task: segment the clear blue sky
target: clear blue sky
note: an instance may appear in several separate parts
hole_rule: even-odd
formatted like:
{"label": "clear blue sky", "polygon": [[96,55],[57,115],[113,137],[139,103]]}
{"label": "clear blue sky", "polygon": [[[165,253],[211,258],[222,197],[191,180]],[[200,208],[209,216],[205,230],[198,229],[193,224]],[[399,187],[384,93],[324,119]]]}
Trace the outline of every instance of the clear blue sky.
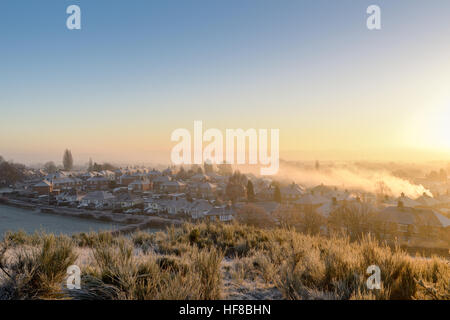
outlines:
{"label": "clear blue sky", "polygon": [[[379,150],[417,147],[418,138],[413,134],[424,109],[439,111],[448,107],[450,28],[450,1],[310,0],[188,0],[184,1],[118,0],[47,0],[43,1],[1,0],[0,9],[0,153],[9,159],[28,162],[59,159],[63,149],[69,147],[81,162],[92,156],[97,159],[130,160],[151,156],[170,147],[170,132],[179,127],[191,128],[194,120],[203,120],[207,127],[230,128],[281,128],[281,151],[333,157],[352,157],[362,150],[375,158]],[[382,8],[382,31],[368,31],[366,27],[366,7],[376,3]],[[66,7],[72,4],[80,5],[82,12],[82,30],[69,31],[66,27]],[[420,142],[418,147],[427,148],[429,139],[436,138],[438,130]],[[450,144],[434,144],[435,149],[449,148]],[[432,127],[434,117],[430,118],[424,128]]]}

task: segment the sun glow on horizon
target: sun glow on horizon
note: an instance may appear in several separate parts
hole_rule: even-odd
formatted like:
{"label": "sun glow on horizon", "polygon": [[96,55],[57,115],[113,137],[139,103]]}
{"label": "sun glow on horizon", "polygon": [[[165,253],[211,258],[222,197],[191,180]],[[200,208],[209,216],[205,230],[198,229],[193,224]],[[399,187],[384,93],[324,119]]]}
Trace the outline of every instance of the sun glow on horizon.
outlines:
{"label": "sun glow on horizon", "polygon": [[438,108],[430,108],[421,110],[412,116],[410,120],[406,124],[408,129],[404,131],[404,139],[408,141],[409,145],[418,148],[422,148],[446,153],[450,152],[450,103],[448,103]]}

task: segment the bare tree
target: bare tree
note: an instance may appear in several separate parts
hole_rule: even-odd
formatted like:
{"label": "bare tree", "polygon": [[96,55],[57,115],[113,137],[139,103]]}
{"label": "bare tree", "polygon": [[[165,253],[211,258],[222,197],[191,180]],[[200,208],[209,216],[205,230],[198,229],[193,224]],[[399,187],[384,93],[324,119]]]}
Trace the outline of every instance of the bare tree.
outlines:
{"label": "bare tree", "polygon": [[370,231],[370,227],[374,219],[374,210],[371,204],[367,202],[357,202],[341,205],[340,208],[330,214],[330,216],[328,220],[329,226],[336,230],[343,231],[350,236],[351,240],[356,240],[360,238],[364,234]]}
{"label": "bare tree", "polygon": [[47,173],[52,174],[50,173],[55,173],[57,170],[57,168],[54,162],[53,161],[49,161],[44,164],[44,169]]}
{"label": "bare tree", "polygon": [[266,227],[270,226],[274,224],[274,219],[268,214],[267,214],[265,210],[252,204],[247,204],[238,210],[238,222],[249,225],[260,227]]}

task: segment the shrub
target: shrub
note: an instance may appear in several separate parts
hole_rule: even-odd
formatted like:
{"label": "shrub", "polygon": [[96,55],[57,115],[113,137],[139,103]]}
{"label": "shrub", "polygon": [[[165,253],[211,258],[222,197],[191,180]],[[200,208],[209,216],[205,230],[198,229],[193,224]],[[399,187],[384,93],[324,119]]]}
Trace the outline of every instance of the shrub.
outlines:
{"label": "shrub", "polygon": [[[152,233],[138,232],[128,237],[116,237],[109,233],[76,234],[73,238],[41,234],[29,236],[24,233],[12,233],[7,235],[0,246],[0,272],[5,280],[0,283],[0,298],[17,299],[60,298],[87,299],[217,299],[226,298],[227,289],[245,292],[249,286],[264,288],[276,293],[270,297],[296,299],[449,299],[450,264],[443,258],[435,257],[428,259],[411,256],[398,247],[392,248],[367,235],[352,243],[348,237],[327,237],[302,234],[290,229],[264,229],[236,224],[210,223],[200,223],[168,228],[165,232]],[[62,291],[62,283],[68,266],[74,263],[76,256],[73,252],[73,245],[92,248],[94,262],[83,268],[81,290]],[[366,270],[371,265],[378,265],[381,271],[381,290],[368,290],[366,283],[367,277]],[[262,297],[259,292],[251,297]]]}
{"label": "shrub", "polygon": [[63,293],[63,281],[66,277],[67,268],[74,263],[77,257],[74,252],[72,242],[66,237],[57,237],[53,235],[44,235],[42,241],[42,245],[40,248],[32,247],[16,249],[13,256],[9,261],[5,261],[5,249],[3,249],[0,259],[0,264],[2,268],[7,274],[7,279],[1,285],[1,291],[10,299],[38,299],[61,298]]}
{"label": "shrub", "polygon": [[91,232],[87,233],[84,232],[72,235],[72,239],[76,242],[79,247],[88,247],[92,248],[100,244],[104,244],[109,245],[113,243],[114,242],[114,238],[111,232]]}

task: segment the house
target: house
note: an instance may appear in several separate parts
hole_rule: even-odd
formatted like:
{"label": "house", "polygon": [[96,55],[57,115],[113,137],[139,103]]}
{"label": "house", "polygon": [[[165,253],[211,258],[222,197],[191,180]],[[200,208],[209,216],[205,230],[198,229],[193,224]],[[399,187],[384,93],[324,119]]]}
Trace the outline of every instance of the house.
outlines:
{"label": "house", "polygon": [[226,177],[223,176],[218,174],[215,172],[209,172],[207,176],[207,180],[213,182],[226,182]]}
{"label": "house", "polygon": [[80,203],[82,199],[86,196],[86,193],[78,191],[74,189],[72,189],[68,191],[58,195],[59,196],[56,196],[57,201],[73,203],[76,202],[76,203]]}
{"label": "house", "polygon": [[186,186],[185,192],[188,193],[195,195],[198,193],[198,190],[201,183],[199,182],[195,182],[189,181]]}
{"label": "house", "polygon": [[112,205],[113,201],[115,198],[111,193],[104,191],[92,191],[94,192],[90,192],[81,200],[81,204],[85,206],[92,205],[104,207],[108,207],[108,206]]}
{"label": "house", "polygon": [[147,177],[148,177],[150,181],[152,181],[157,177],[161,176],[163,174],[159,171],[154,169],[152,170],[147,173]]}
{"label": "house", "polygon": [[141,204],[145,204],[143,198],[137,196],[131,193],[121,193],[116,196],[114,203],[114,207],[117,208],[130,208]]}
{"label": "house", "polygon": [[97,175],[96,173],[92,172],[85,172],[87,173],[83,173],[81,176],[81,179],[86,180],[93,177]]}
{"label": "house", "polygon": [[328,219],[332,213],[333,213],[341,207],[341,204],[338,203],[336,198],[333,198],[330,202],[330,200],[325,203],[322,204],[314,209],[314,212],[320,215],[326,219]]}
{"label": "house", "polygon": [[348,200],[344,200],[338,201],[335,196],[331,200],[327,199],[326,203],[322,203],[318,206],[315,206],[312,211],[318,214],[327,219],[334,213],[339,212],[345,212],[353,214],[360,214],[364,215],[375,211],[375,209],[371,203],[366,202],[362,202],[360,198],[357,198]]}
{"label": "house", "polygon": [[133,192],[144,192],[150,190],[151,190],[152,183],[147,179],[143,180],[136,180],[129,184],[128,187],[128,191]]}
{"label": "house", "polygon": [[170,193],[175,193],[182,192],[185,190],[186,186],[186,184],[178,181],[166,181],[160,185],[160,191]]}
{"label": "house", "polygon": [[182,198],[178,199],[173,199],[168,201],[164,203],[163,208],[163,210],[167,211],[167,213],[172,214],[185,214],[188,210],[188,206],[189,208],[190,204],[186,199]]}
{"label": "house", "polygon": [[407,207],[400,201],[397,206],[389,206],[382,210],[376,217],[377,220],[389,224],[394,225],[396,231],[405,236],[410,235],[408,236],[416,235],[420,233],[428,237],[436,236],[441,230],[449,230],[450,224],[450,219],[444,216],[432,209]]}
{"label": "house", "polygon": [[318,194],[313,193],[315,192],[311,192],[311,193],[303,195],[298,199],[293,202],[294,206],[305,212],[312,212],[314,211],[321,206],[331,201],[327,198]]}
{"label": "house", "polygon": [[397,206],[395,205],[402,203],[400,204],[404,207],[408,207],[413,208],[423,206],[423,204],[408,197],[403,193],[402,193],[400,197],[396,199],[386,202],[386,203],[391,205],[392,206]]}
{"label": "house", "polygon": [[437,206],[441,204],[441,201],[438,200],[430,196],[425,193],[423,193],[423,195],[415,200],[421,204],[425,207],[433,207]]}
{"label": "house", "polygon": [[200,196],[201,197],[207,199],[211,199],[214,197],[214,193],[215,193],[217,189],[217,186],[218,185],[207,182],[203,182],[205,183],[200,183],[198,186],[197,192]]}
{"label": "house", "polygon": [[220,221],[224,222],[231,221],[235,218],[236,214],[235,210],[232,206],[228,205],[225,205],[221,206],[216,206],[211,209],[206,213],[205,214],[205,218],[210,220],[211,221]]}
{"label": "house", "polygon": [[167,182],[171,181],[170,177],[166,176],[156,176],[153,180],[153,189],[156,191],[162,191],[162,185]]}
{"label": "house", "polygon": [[45,180],[50,181],[55,180],[53,179],[64,178],[68,176],[64,173],[65,172],[59,171],[57,172],[53,173],[51,173],[47,174],[44,178]]}
{"label": "house", "polygon": [[150,213],[156,213],[163,212],[167,209],[166,203],[170,200],[164,199],[163,199],[152,197],[154,198],[146,199],[144,200],[144,204],[145,212]]}
{"label": "house", "polygon": [[53,189],[57,189],[62,190],[75,188],[80,187],[82,186],[83,182],[81,179],[72,177],[59,177],[61,178],[56,178],[52,180]]}
{"label": "house", "polygon": [[255,193],[256,198],[262,200],[267,201],[271,201],[274,199],[275,187],[271,186],[267,186],[269,187],[261,188],[255,192],[256,194]]}
{"label": "house", "polygon": [[128,187],[117,187],[113,189],[112,192],[115,195],[122,193],[127,193],[128,191]]}
{"label": "house", "polygon": [[296,200],[300,198],[305,192],[304,188],[294,183],[291,184],[280,189],[282,200],[287,202],[291,202]]}
{"label": "house", "polygon": [[186,213],[190,215],[192,219],[200,219],[205,217],[206,213],[212,209],[213,207],[209,202],[209,201],[202,199],[198,199],[189,204],[189,205],[186,209]]}
{"label": "house", "polygon": [[315,194],[323,196],[327,196],[336,191],[337,191],[337,189],[336,187],[326,186],[323,184],[321,184],[309,190],[314,194]]}
{"label": "house", "polygon": [[269,215],[271,215],[281,208],[281,204],[277,203],[279,202],[271,201],[265,201],[261,202],[257,202],[253,203],[253,205],[263,210]]}
{"label": "house", "polygon": [[46,195],[50,194],[53,190],[53,186],[52,185],[49,181],[45,180],[42,181],[38,183],[33,186],[33,191],[38,193],[38,195]]}
{"label": "house", "polygon": [[115,181],[116,177],[115,172],[113,172],[109,170],[101,170],[103,171],[99,172],[99,175],[106,178],[107,179],[111,181]]}
{"label": "house", "polygon": [[114,171],[115,180],[118,181],[119,181],[120,177],[125,174],[125,170],[121,168],[119,168]]}
{"label": "house", "polygon": [[200,173],[193,175],[190,179],[191,181],[198,182],[205,182],[209,180],[209,178],[206,174],[202,173]]}
{"label": "house", "polygon": [[169,168],[168,168],[164,170],[163,169],[162,174],[164,176],[172,176],[173,173],[171,169]]}
{"label": "house", "polygon": [[357,200],[359,197],[356,195],[349,192],[348,190],[343,190],[345,191],[334,191],[326,196],[332,199],[334,198],[339,202],[345,202]]}
{"label": "house", "polygon": [[131,174],[127,173],[129,174],[125,174],[119,177],[119,184],[123,186],[127,186],[133,182],[137,180],[140,180],[140,176],[139,176],[136,174]]}
{"label": "house", "polygon": [[109,186],[110,180],[106,178],[99,175],[88,179],[86,182],[88,189],[93,190],[107,190]]}

